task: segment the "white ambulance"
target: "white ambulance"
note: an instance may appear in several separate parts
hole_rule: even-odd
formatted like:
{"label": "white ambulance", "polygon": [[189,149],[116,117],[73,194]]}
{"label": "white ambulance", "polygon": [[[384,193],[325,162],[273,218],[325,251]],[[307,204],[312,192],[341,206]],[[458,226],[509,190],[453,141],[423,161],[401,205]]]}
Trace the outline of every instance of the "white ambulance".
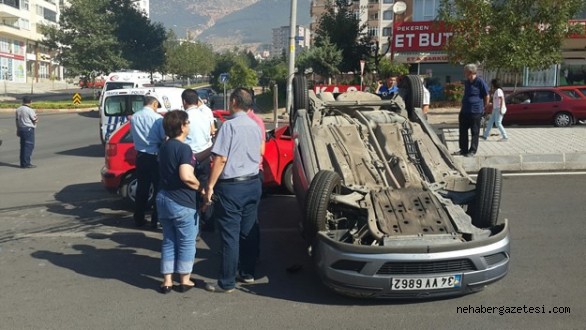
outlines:
{"label": "white ambulance", "polygon": [[107,142],[111,134],[124,123],[129,120],[130,116],[143,108],[145,95],[155,96],[158,100],[161,107],[156,111],[163,113],[173,110],[183,109],[181,95],[184,90],[183,88],[169,87],[147,87],[145,88],[140,88],[118,89],[107,91],[102,95],[103,100],[100,109],[100,138],[103,144]]}
{"label": "white ambulance", "polygon": [[135,71],[128,71],[114,72],[109,74],[105,80],[104,86],[102,92],[103,93],[110,90],[119,89],[146,87],[151,86],[150,74],[145,72]]}

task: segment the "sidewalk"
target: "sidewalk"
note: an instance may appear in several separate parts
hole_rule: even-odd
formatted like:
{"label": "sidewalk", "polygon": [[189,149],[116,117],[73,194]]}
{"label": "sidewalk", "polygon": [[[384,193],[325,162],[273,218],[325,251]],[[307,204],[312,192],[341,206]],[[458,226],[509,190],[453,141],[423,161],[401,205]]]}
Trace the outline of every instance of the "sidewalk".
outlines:
{"label": "sidewalk", "polygon": [[[509,126],[505,128],[508,135],[508,142],[499,142],[498,130],[494,127],[488,140],[480,139],[478,151],[474,157],[469,158],[461,156],[454,156],[455,160],[469,173],[476,173],[483,167],[494,167],[506,172],[559,171],[586,170],[586,125],[578,124],[569,128],[539,127]],[[428,115],[430,123],[438,129],[438,133],[452,154],[459,151],[458,141],[459,137],[458,126],[458,108],[450,109],[432,109]]]}
{"label": "sidewalk", "polygon": [[[509,142],[498,142],[499,136],[492,136],[486,141],[480,139],[478,152],[475,157],[469,158],[461,156],[454,156],[455,161],[462,165],[465,170],[470,173],[476,173],[483,167],[494,167],[506,172],[555,171],[586,171],[586,125],[579,124],[568,128],[510,126],[506,128],[509,138]],[[427,119],[441,137],[451,154],[459,152],[458,141],[459,137],[458,128],[458,108],[453,108],[430,109]],[[273,114],[260,114],[266,123],[273,123]],[[288,120],[279,117],[279,126],[288,125]],[[498,134],[498,130],[494,128],[491,133]],[[284,109],[279,109],[278,113],[283,114]]]}

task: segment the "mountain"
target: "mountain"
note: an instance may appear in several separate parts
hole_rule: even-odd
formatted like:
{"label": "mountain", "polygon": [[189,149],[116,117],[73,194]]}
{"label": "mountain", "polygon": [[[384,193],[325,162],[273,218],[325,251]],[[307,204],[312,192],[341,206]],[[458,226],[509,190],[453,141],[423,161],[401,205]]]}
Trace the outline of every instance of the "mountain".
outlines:
{"label": "mountain", "polygon": [[[230,49],[234,47],[245,48],[256,48],[260,45],[272,43],[272,29],[289,24],[291,0],[150,0],[150,17],[153,22],[159,22],[169,29],[173,29],[179,38],[183,38],[187,36],[212,44],[215,50]],[[297,24],[309,27],[310,13],[311,0],[297,0]]]}

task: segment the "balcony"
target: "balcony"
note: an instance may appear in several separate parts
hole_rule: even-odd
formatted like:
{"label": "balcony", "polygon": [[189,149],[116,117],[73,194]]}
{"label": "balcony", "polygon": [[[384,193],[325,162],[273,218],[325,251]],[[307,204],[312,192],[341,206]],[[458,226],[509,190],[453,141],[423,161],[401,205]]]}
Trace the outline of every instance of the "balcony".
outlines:
{"label": "balcony", "polygon": [[4,17],[8,16],[9,17],[20,17],[21,13],[20,12],[20,0],[0,0],[0,15]]}

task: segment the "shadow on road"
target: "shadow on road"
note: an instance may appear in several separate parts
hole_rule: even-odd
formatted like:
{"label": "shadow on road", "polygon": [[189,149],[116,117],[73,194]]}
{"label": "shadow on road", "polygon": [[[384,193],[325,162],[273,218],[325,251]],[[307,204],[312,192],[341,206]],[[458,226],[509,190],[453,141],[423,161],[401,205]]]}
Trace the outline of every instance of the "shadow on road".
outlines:
{"label": "shadow on road", "polygon": [[92,118],[99,118],[100,116],[99,111],[96,111],[92,110],[90,111],[78,112],[78,115],[83,117]]}
{"label": "shadow on road", "polygon": [[5,167],[20,168],[20,166],[18,165],[8,163],[0,162],[0,167]]}
{"label": "shadow on road", "polygon": [[84,147],[78,148],[63,151],[56,153],[59,155],[63,155],[83,157],[90,157],[103,158],[105,150],[103,145],[99,144],[89,145]]}
{"label": "shadow on road", "polygon": [[[35,258],[45,260],[57,266],[72,270],[76,273],[91,277],[103,279],[115,279],[128,284],[139,288],[156,290],[160,280],[156,279],[160,276],[159,271],[159,259],[152,257],[138,254],[136,250],[124,248],[106,249],[101,249],[91,245],[82,244],[78,244],[71,247],[78,252],[69,254],[44,250],[34,252],[30,255]],[[126,240],[133,241],[144,239],[144,235],[138,234],[125,234]]]}

